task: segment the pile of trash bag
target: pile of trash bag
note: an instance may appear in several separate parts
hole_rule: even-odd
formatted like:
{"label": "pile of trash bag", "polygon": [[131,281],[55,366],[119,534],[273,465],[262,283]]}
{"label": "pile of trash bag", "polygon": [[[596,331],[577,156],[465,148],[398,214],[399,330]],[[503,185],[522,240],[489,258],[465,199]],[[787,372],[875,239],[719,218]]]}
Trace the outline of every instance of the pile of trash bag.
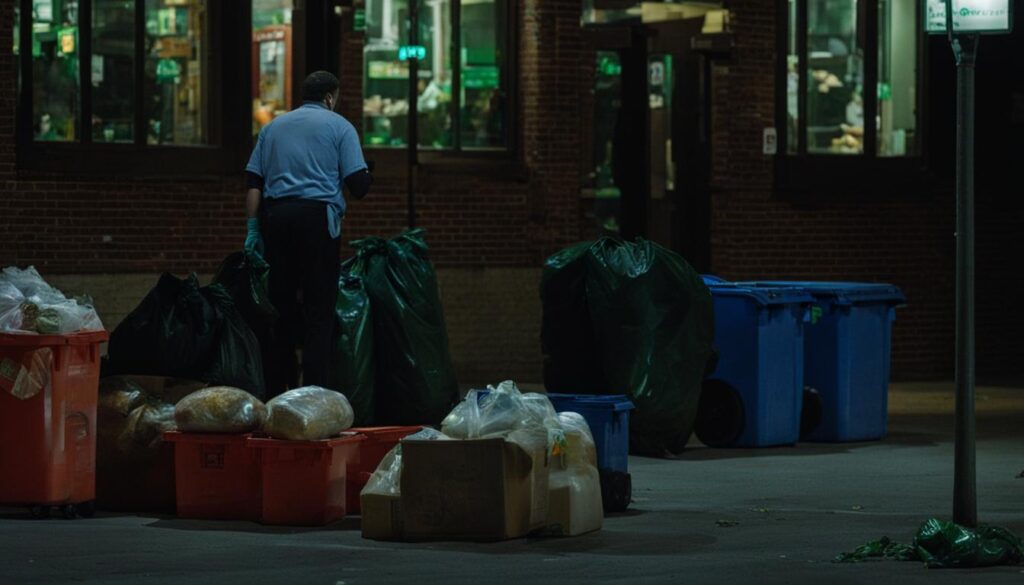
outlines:
{"label": "pile of trash bag", "polygon": [[166,272],[142,301],[111,334],[107,357],[103,365],[103,376],[126,375],[146,375],[200,380],[209,384],[241,388],[259,397],[263,397],[265,388],[260,343],[224,286],[216,284],[201,288],[195,273],[182,280]]}
{"label": "pile of trash bag", "polygon": [[88,297],[67,298],[62,292],[48,284],[33,266],[23,270],[15,267],[6,267],[0,274],[0,332],[29,332],[43,334],[60,334],[91,330],[102,330],[104,327]]}
{"label": "pile of trash bag", "polygon": [[[356,255],[342,264],[342,274],[360,276],[372,309],[373,339],[373,359],[375,363],[375,408],[373,424],[381,425],[437,424],[458,400],[458,388],[450,356],[447,332],[439,296],[436,275],[429,259],[423,230],[410,230],[390,240],[369,238],[352,242]],[[365,368],[366,341],[364,337],[358,364]],[[350,332],[359,319],[353,316],[352,325],[343,324]],[[358,290],[353,297],[358,312]],[[367,407],[364,402],[358,407],[364,412]],[[349,303],[347,296],[338,303]],[[353,361],[346,367],[353,368],[357,362]],[[366,385],[360,385],[359,391],[365,391]],[[352,377],[354,371],[345,375]]]}
{"label": "pile of trash bag", "polygon": [[972,530],[954,523],[932,518],[922,524],[915,537],[912,545],[895,543],[887,537],[863,545],[854,551],[838,555],[833,562],[858,562],[872,559],[885,558],[903,561],[916,561],[925,563],[928,568],[976,568],[1003,565],[1015,565],[1024,562],[1024,541],[1004,528],[985,526]]}
{"label": "pile of trash bag", "polygon": [[543,304],[542,335],[545,386],[549,392],[584,394],[627,394],[636,406],[630,421],[630,444],[632,453],[656,456],[681,452],[693,431],[703,378],[713,360],[713,299],[699,274],[680,256],[652,242],[637,239],[634,243],[605,237],[599,241],[577,244],[550,257],[545,263],[540,290]]}

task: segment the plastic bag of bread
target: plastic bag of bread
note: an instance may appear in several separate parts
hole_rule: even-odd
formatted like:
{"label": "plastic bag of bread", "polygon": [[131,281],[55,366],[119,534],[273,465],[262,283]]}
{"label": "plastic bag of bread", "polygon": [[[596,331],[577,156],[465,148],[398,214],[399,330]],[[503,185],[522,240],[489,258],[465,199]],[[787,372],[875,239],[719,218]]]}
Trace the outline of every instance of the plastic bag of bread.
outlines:
{"label": "plastic bag of bread", "polygon": [[245,433],[254,431],[260,428],[267,418],[267,408],[263,403],[244,390],[225,386],[218,386],[197,391],[185,397],[176,405],[174,417],[179,431],[187,433]]}
{"label": "plastic bag of bread", "polygon": [[131,411],[118,438],[118,449],[123,453],[143,453],[151,451],[159,447],[164,431],[176,430],[175,415],[175,406],[154,400],[141,405]]}
{"label": "plastic bag of bread", "polygon": [[272,437],[277,439],[314,441],[332,437],[352,426],[354,415],[353,409],[345,396],[339,392],[315,386],[309,386],[289,391],[269,401],[267,405],[267,420],[263,430]]}

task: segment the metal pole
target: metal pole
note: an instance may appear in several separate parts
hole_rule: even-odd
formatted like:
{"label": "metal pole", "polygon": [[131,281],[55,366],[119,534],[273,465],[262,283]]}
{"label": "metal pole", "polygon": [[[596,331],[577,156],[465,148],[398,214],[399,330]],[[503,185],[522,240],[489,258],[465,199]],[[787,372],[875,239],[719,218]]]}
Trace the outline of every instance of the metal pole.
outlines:
{"label": "metal pole", "polygon": [[[416,225],[415,195],[418,160],[418,66],[419,62],[418,55],[407,54],[407,60],[409,67],[409,93],[408,116],[408,183],[407,188],[408,228],[413,229]],[[415,52],[414,47],[419,45],[418,25],[419,27],[419,0],[409,0],[409,33],[408,52]]]}
{"label": "metal pole", "polygon": [[974,308],[975,304],[974,203],[974,127],[975,61],[979,36],[973,35],[960,38],[950,37],[957,66],[957,149],[956,172],[957,225],[956,312],[956,407],[954,497],[953,517],[956,523],[969,527],[977,526],[975,422],[975,329]]}

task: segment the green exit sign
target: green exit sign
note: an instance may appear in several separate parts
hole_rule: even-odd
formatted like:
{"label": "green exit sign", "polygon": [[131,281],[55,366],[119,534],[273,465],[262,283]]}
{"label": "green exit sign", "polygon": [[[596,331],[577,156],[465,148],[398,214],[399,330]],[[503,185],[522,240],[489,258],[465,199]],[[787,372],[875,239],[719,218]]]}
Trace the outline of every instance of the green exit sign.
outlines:
{"label": "green exit sign", "polygon": [[407,46],[402,46],[399,48],[398,57],[400,61],[406,61],[411,59],[422,60],[426,58],[426,49],[424,46],[416,45],[411,45]]}
{"label": "green exit sign", "polygon": [[[1013,23],[1012,0],[952,0],[952,32],[960,34],[1006,34],[1011,32]],[[947,34],[947,0],[925,0],[925,26],[928,34]]]}

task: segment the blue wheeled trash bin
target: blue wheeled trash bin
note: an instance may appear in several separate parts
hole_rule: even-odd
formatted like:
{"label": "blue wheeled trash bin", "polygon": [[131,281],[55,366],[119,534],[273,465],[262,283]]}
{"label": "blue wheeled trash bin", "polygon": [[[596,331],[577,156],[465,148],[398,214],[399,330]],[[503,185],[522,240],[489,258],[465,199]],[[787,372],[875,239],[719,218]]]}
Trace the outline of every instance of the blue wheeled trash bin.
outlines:
{"label": "blue wheeled trash bin", "polygon": [[632,490],[631,477],[628,472],[629,438],[629,412],[635,407],[626,395],[597,395],[547,394],[557,412],[575,412],[583,416],[590,428],[596,447],[604,510],[608,512],[617,512],[624,511],[630,503]]}
{"label": "blue wheeled trash bin", "polygon": [[807,392],[802,440],[825,442],[847,442],[883,439],[887,431],[888,388],[891,368],[891,337],[896,308],[906,303],[906,298],[898,287],[887,284],[827,282],[758,281],[752,285],[774,289],[783,286],[807,292],[814,298],[809,325],[805,329],[806,349],[804,358]]}
{"label": "blue wheeled trash bin", "polygon": [[714,277],[704,277],[712,293],[715,317],[715,345],[719,353],[717,368],[704,380],[695,429],[698,440],[711,447],[763,447],[794,444],[799,438],[804,386],[804,325],[814,298],[802,290],[786,287],[748,286],[726,282]]}

